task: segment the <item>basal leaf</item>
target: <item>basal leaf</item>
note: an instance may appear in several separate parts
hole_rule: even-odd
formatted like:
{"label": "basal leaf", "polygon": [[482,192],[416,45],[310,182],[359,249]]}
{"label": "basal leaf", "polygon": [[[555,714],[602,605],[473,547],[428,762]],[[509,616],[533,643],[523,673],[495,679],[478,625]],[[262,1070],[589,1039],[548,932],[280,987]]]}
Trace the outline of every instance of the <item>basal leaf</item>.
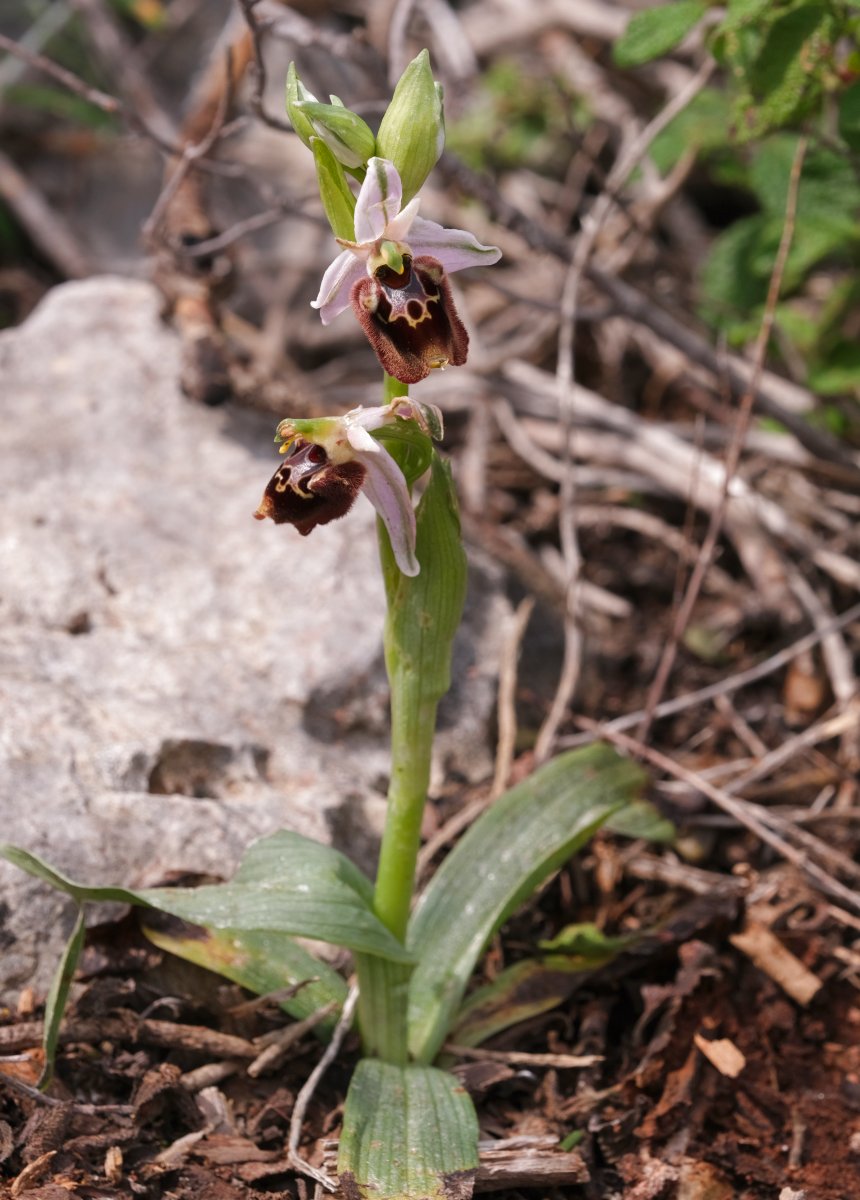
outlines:
{"label": "basal leaf", "polygon": [[97,901],[115,901],[128,904],[141,903],[135,892],[120,887],[92,887],[74,882],[52,868],[36,856],[21,848],[8,844],[0,844],[0,856],[29,874],[46,882],[56,889],[70,895],[79,903],[88,900]]}
{"label": "basal leaf", "polygon": [[400,1067],[374,1059],[360,1061],[348,1089],[338,1160],[338,1171],[343,1194],[353,1200],[469,1200],[478,1162],[478,1123],[472,1103],[463,1086],[446,1072],[416,1064]]}
{"label": "basal leaf", "polygon": [[199,925],[225,930],[264,931],[309,937],[402,962],[411,962],[410,956],[372,912],[372,883],[346,857],[335,850],[289,831],[280,831],[251,844],[232,882],[195,888],[128,889],[112,887],[91,887],[71,881],[26,851],[7,845],[0,845],[0,856],[80,901],[109,901],[147,905]]}
{"label": "basal leaf", "polygon": [[[347,994],[347,985],[341,976],[330,966],[307,951],[288,935],[268,931],[210,930],[169,917],[158,917],[153,914],[143,918],[143,928],[147,937],[158,947],[216,973],[259,995],[269,995],[311,979],[292,996],[280,1002],[281,1008],[297,1019],[303,1019],[333,1001],[342,1006]],[[324,1038],[330,1035],[337,1020],[336,1012],[316,1026],[316,1031]]]}
{"label": "basal leaf", "polygon": [[560,756],[500,798],[467,832],[441,866],[420,899],[410,924],[408,945],[418,962],[411,980],[409,1014],[409,1049],[416,1060],[431,1063],[442,1045],[479,956],[495,931],[534,890],[572,855],[607,818],[634,799],[644,777],[637,768],[606,746],[597,745]]}
{"label": "basal leaf", "polygon": [[231,883],[193,888],[146,889],[135,893],[141,901],[193,923],[222,930],[265,931],[309,937],[401,962],[411,961],[407,952],[371,911],[372,885],[359,869],[338,851],[289,831],[281,831],[252,843]]}
{"label": "basal leaf", "polygon": [[628,937],[608,938],[593,926],[582,925],[568,929],[550,943],[542,944],[542,949],[553,950],[558,946],[564,953],[547,953],[538,958],[523,960],[501,971],[492,982],[475,990],[463,1004],[449,1039],[459,1045],[476,1046],[510,1027],[549,1011],[561,1004],[590,978],[594,972],[611,961],[635,939]]}
{"label": "basal leaf", "polygon": [[622,67],[631,67],[643,64],[666,53],[678,44],[703,16],[708,6],[706,0],[675,0],[675,2],[644,10],[635,14],[631,19],[622,35],[615,44],[613,54],[616,63]]}

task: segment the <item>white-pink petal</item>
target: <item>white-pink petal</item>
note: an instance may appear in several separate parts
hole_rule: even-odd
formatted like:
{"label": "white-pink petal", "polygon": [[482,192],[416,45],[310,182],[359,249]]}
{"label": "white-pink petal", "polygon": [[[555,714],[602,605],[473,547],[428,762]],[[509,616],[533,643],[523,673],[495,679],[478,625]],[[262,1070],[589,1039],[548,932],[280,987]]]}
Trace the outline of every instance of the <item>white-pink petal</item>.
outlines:
{"label": "white-pink petal", "polygon": [[399,214],[402,200],[402,186],[398,172],[392,163],[382,158],[374,157],[368,161],[366,176],[358,195],[354,217],[355,238],[358,243],[374,242],[382,237],[388,224]]}
{"label": "white-pink petal", "polygon": [[416,196],[407,204],[405,208],[388,222],[384,231],[385,238],[392,241],[406,241],[417,215],[420,205],[420,197]]}
{"label": "white-pink petal", "polygon": [[350,294],[355,282],[364,276],[366,269],[363,261],[350,250],[344,250],[328,267],[323,277],[317,299],[311,302],[311,306],[320,310],[322,324],[327,325],[350,305]]}
{"label": "white-pink petal", "polygon": [[420,567],[415,555],[416,521],[409,490],[400,467],[386,449],[361,426],[351,425],[347,431],[348,439],[356,452],[356,457],[367,471],[363,490],[386,526],[397,565],[403,574],[412,577],[419,573]]}
{"label": "white-pink petal", "polygon": [[436,258],[448,273],[478,265],[487,266],[496,263],[501,257],[502,252],[498,247],[482,245],[469,231],[444,228],[438,223],[415,216],[411,225],[409,242],[415,257],[425,254]]}

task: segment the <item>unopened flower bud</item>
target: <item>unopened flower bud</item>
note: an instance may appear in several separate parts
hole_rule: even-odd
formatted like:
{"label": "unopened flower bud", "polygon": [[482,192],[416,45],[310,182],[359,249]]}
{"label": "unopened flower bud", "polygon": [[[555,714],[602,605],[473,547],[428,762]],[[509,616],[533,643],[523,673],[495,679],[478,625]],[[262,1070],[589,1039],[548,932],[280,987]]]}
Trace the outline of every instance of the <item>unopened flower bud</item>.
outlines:
{"label": "unopened flower bud", "polygon": [[310,123],[314,134],[326,143],[340,163],[351,169],[362,168],[375,152],[375,138],[369,126],[355,113],[340,104],[323,104],[312,100],[298,101],[294,106]]}
{"label": "unopened flower bud", "polygon": [[444,143],[444,124],[441,87],[434,82],[428,52],[426,48],[408,65],[396,86],[392,99],[382,120],[376,140],[376,154],[394,164],[402,181],[404,205],[418,192],[441,154]]}

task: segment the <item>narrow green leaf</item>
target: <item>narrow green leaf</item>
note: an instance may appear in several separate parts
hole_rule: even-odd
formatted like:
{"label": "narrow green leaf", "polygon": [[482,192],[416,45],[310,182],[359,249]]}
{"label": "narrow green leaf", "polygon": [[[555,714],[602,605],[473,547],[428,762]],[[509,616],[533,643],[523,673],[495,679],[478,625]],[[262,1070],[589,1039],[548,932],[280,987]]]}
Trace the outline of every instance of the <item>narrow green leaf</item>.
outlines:
{"label": "narrow green leaf", "polygon": [[60,1026],[65,1010],[71,985],[83,945],[85,933],[84,914],[83,909],[79,908],[73,930],[57,968],[46,1000],[43,1042],[45,1060],[39,1086],[44,1087],[51,1081]]}
{"label": "narrow green leaf", "polygon": [[411,1054],[419,1061],[432,1062],[442,1045],[477,960],[493,934],[516,908],[581,846],[608,817],[633,800],[642,783],[642,772],[605,745],[596,745],[560,756],[537,771],[534,775],[502,796],[469,830],[441,866],[420,899],[410,925],[408,943],[418,962],[410,987],[409,1032]]}
{"label": "narrow green leaf", "polygon": [[616,834],[633,839],[643,839],[654,842],[671,843],[676,835],[675,827],[671,821],[663,817],[651,803],[644,801],[634,801],[608,818],[606,828]]}
{"label": "narrow green leaf", "polygon": [[[348,990],[345,981],[331,966],[312,955],[288,935],[265,931],[209,930],[168,916],[158,917],[154,915],[142,919],[143,932],[158,947],[226,978],[259,995],[269,995],[311,979],[292,996],[280,1002],[280,1008],[297,1019],[303,1019],[331,1002],[343,1005]],[[335,1012],[316,1027],[315,1032],[325,1040],[330,1036],[339,1015]]]}
{"label": "narrow green leaf", "polygon": [[587,957],[576,955],[551,954],[541,958],[523,960],[505,969],[490,983],[475,990],[464,1003],[457,1016],[450,1040],[458,1045],[477,1046],[508,1028],[552,1010],[562,1003],[589,979],[594,972],[613,958],[619,951],[607,952],[601,957]]}
{"label": "narrow green leaf", "polygon": [[674,48],[699,21],[708,7],[707,0],[676,0],[676,2],[638,12],[632,17],[620,39],[614,45],[613,54],[615,62],[622,67],[638,66],[662,55]]}
{"label": "narrow green leaf", "polygon": [[116,901],[121,903],[134,904],[140,903],[137,893],[123,888],[115,887],[92,887],[72,881],[26,850],[9,844],[0,844],[0,856],[29,874],[46,882],[56,889],[73,897],[79,904],[87,900],[97,901]]}
{"label": "narrow green leaf", "polygon": [[358,1064],[347,1094],[337,1168],[343,1194],[353,1200],[469,1200],[478,1163],[478,1124],[473,1105],[464,1088],[451,1075],[428,1066],[411,1065],[402,1067],[367,1058]]}

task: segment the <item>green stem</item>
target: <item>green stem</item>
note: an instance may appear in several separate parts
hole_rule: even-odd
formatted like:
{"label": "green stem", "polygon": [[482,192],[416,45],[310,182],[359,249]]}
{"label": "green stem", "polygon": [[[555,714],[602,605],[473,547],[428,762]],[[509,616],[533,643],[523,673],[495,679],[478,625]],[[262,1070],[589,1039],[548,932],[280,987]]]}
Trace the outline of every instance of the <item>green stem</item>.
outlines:
{"label": "green stem", "polygon": [[[374,900],[375,912],[400,941],[405,940],[413,890],[422,819],[429,782],[437,703],[424,701],[421,694],[421,680],[415,678],[414,664],[407,663],[394,645],[386,647],[386,663],[391,689],[391,771],[386,822],[381,846]],[[408,394],[409,387],[386,373],[384,377],[385,402]],[[380,547],[384,560],[386,548]]]}
{"label": "green stem", "polygon": [[396,398],[408,395],[408,385],[403,383],[384,372],[383,389],[383,402],[387,404],[392,400]]}
{"label": "green stem", "polygon": [[[392,762],[386,822],[381,846],[374,899],[375,913],[399,940],[405,940],[413,891],[422,819],[429,782],[433,739],[435,730],[436,702],[416,702],[415,689],[403,684],[402,671],[392,670]],[[401,686],[395,690],[394,682],[399,676]]]}

